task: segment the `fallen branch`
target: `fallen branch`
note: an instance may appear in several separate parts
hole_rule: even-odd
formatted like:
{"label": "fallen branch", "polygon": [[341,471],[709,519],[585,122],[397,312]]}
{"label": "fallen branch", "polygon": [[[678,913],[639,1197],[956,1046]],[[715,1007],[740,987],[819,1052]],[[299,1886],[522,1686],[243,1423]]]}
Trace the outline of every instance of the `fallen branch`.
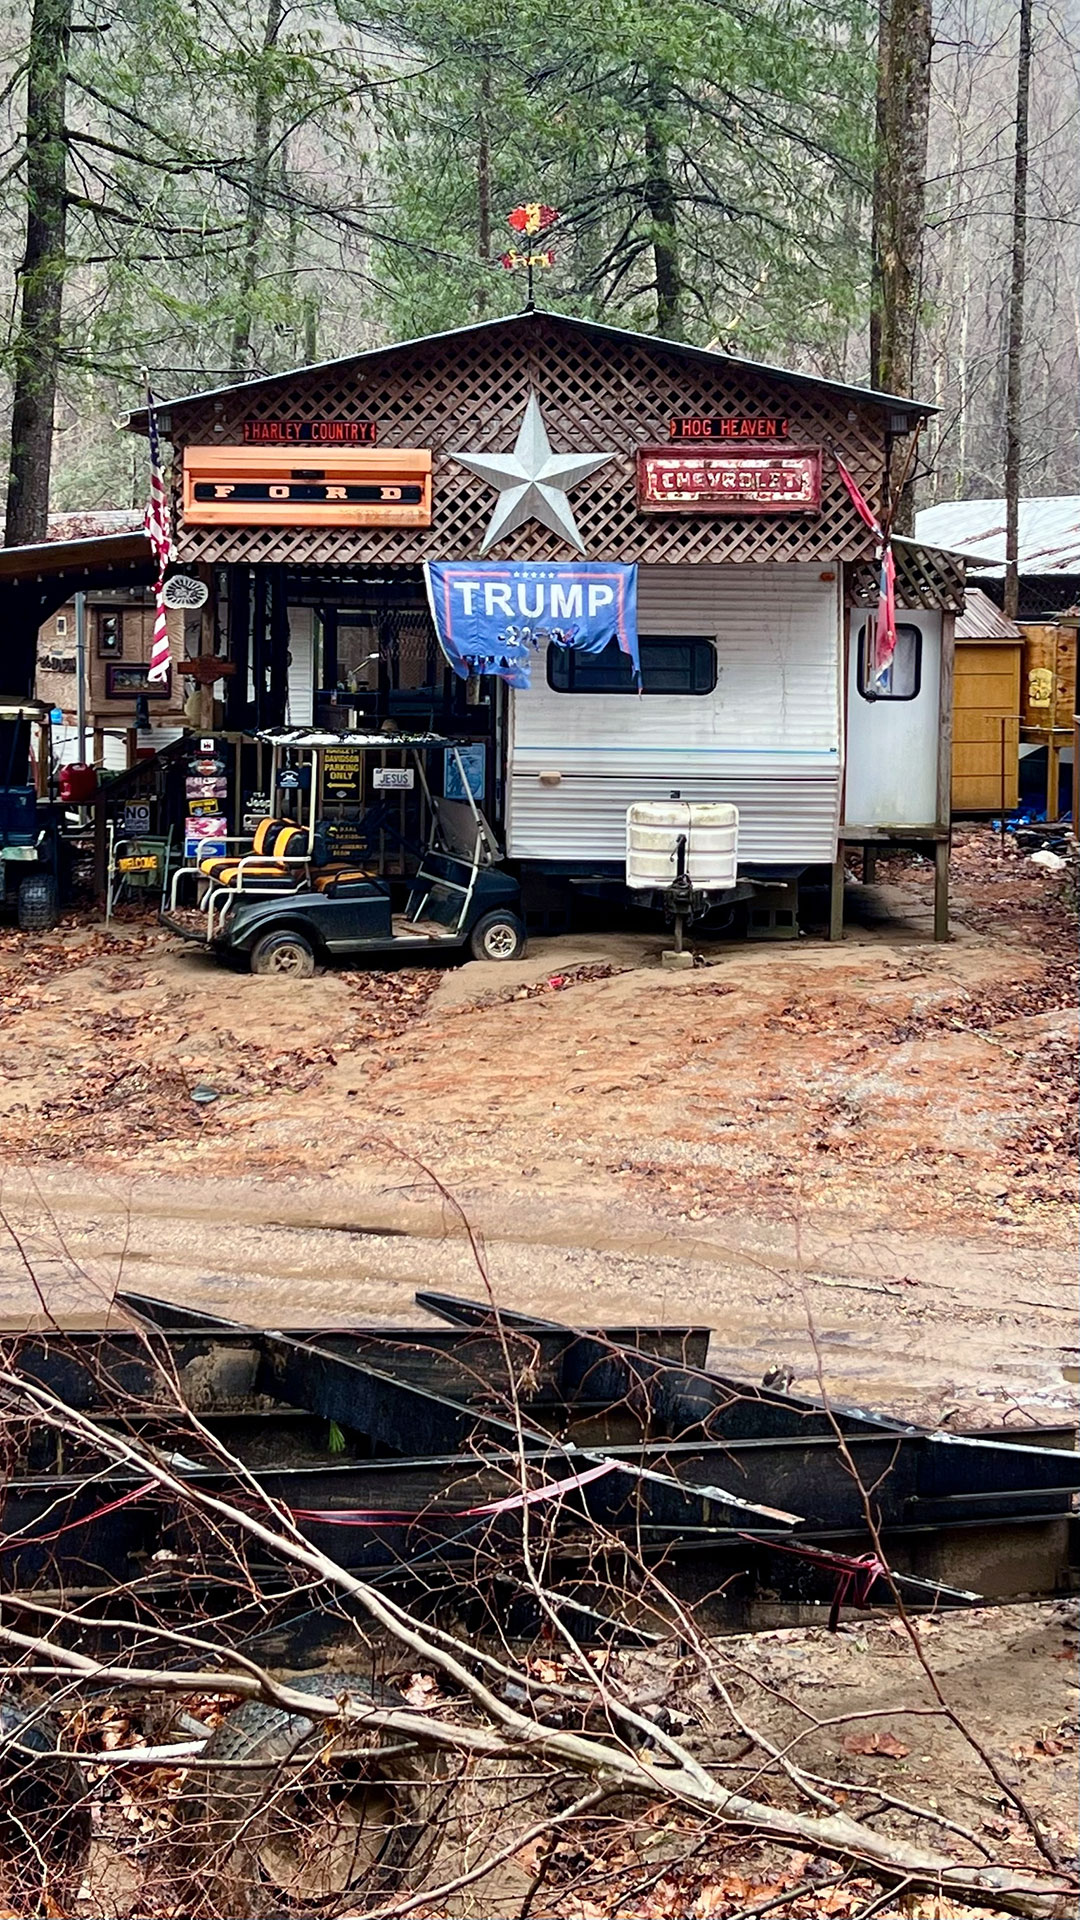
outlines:
{"label": "fallen branch", "polygon": [[[32,1657],[30,1671],[40,1676],[79,1678],[83,1684],[148,1692],[227,1691],[243,1699],[259,1699],[292,1713],[339,1724],[384,1729],[430,1746],[491,1757],[530,1754],[591,1777],[605,1793],[660,1798],[740,1830],[765,1835],[781,1843],[858,1862],[889,1885],[897,1881],[1041,1920],[1055,1920],[1075,1910],[1075,1886],[1062,1877],[1051,1888],[1002,1868],[957,1863],[947,1855],[922,1851],[874,1831],[840,1811],[809,1816],[728,1790],[677,1741],[644,1716],[609,1695],[604,1705],[620,1732],[609,1741],[539,1723],[499,1696],[477,1675],[471,1648],[447,1634],[432,1635],[404,1608],[290,1532],[279,1531],[224,1498],[183,1480],[150,1451],[66,1405],[39,1384],[0,1368],[0,1386],[52,1426],[75,1433],[107,1457],[124,1461],[200,1512],[248,1533],[278,1559],[294,1564],[346,1596],[395,1641],[451,1681],[489,1724],[477,1725],[398,1707],[299,1691],[277,1681],[247,1657],[222,1648],[221,1657],[233,1670],[166,1672],[96,1660],[43,1638],[0,1626],[0,1639]],[[663,1766],[629,1745],[629,1735],[645,1736],[665,1756]]]}

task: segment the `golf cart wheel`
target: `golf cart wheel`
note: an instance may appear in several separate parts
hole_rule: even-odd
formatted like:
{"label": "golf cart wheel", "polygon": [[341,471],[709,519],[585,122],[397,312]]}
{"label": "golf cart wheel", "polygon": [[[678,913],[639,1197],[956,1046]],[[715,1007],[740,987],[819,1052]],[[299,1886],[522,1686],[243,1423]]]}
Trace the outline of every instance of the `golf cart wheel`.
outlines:
{"label": "golf cart wheel", "polygon": [[[356,1722],[338,1727],[259,1702],[247,1702],[230,1714],[209,1740],[203,1757],[217,1764],[199,1778],[193,1773],[182,1815],[188,1869],[201,1900],[195,1912],[249,1919],[308,1908],[319,1912],[398,1885],[407,1871],[410,1885],[420,1884],[442,1839],[440,1813],[445,1787],[439,1758]],[[379,1705],[393,1705],[401,1697],[363,1675],[315,1672],[288,1682],[297,1691]],[[350,1759],[356,1748],[369,1751]]]}
{"label": "golf cart wheel", "polygon": [[315,954],[312,946],[304,934],[291,930],[279,930],[263,936],[254,946],[251,952],[251,973],[259,975],[276,975],[294,978],[308,978],[315,972]]}
{"label": "golf cart wheel", "polygon": [[525,930],[516,917],[506,912],[492,912],[478,921],[470,936],[470,949],[474,959],[490,961],[511,961],[521,956],[525,947]]}
{"label": "golf cart wheel", "polygon": [[18,886],[17,907],[18,926],[23,930],[34,931],[50,930],[57,925],[59,917],[59,901],[56,877],[49,873],[35,873],[24,878]]}

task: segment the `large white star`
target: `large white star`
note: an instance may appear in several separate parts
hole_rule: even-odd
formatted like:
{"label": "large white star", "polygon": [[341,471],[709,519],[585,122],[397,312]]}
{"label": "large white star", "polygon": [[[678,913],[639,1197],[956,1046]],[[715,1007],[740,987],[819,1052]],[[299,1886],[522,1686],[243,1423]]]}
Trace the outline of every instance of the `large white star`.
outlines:
{"label": "large white star", "polygon": [[483,555],[498,541],[533,517],[554,531],[581,552],[585,551],[567,495],[570,489],[616,456],[614,452],[586,455],[553,453],[537,397],[531,392],[512,454],[455,453],[451,457],[500,492],[480,550]]}

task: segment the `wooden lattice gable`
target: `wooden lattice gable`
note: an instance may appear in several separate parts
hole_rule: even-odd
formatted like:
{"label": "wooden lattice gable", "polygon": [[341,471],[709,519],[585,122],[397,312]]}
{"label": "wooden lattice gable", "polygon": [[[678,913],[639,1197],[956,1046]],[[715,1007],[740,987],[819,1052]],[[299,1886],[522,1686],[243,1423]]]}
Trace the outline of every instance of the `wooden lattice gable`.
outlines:
{"label": "wooden lattice gable", "polygon": [[[178,515],[179,556],[187,562],[226,560],[311,566],[414,565],[424,560],[477,557],[496,496],[453,458],[454,451],[510,451],[531,391],[537,394],[555,451],[614,451],[616,457],[572,491],[571,502],[588,557],[647,563],[853,561],[868,554],[871,539],[852,507],[827,451],[835,446],[872,503],[878,502],[884,462],[886,402],[799,376],[789,377],[720,355],[693,353],[645,337],[593,330],[538,313],[174,403],[168,408],[173,446],[238,444],[249,420],[376,420],[379,445],[433,449],[433,522],[430,528],[184,527]],[[822,510],[812,515],[735,516],[641,515],[637,509],[635,454],[640,446],[664,444],[672,415],[783,416],[790,422],[788,445],[824,448]],[[489,558],[564,559],[571,552],[558,536],[532,520],[491,550]]]}
{"label": "wooden lattice gable", "polygon": [[[896,601],[899,609],[920,609],[962,613],[965,605],[965,562],[959,555],[915,541],[897,538],[893,547],[896,569]],[[879,597],[879,570],[873,562],[861,561],[847,571],[848,598],[857,606],[875,606]]]}

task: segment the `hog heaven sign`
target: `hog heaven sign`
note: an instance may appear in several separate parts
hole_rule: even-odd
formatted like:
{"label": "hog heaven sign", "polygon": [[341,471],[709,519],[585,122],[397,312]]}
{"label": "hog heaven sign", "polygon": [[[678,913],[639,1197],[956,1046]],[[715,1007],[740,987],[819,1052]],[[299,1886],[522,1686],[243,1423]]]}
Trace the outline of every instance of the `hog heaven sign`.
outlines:
{"label": "hog heaven sign", "polygon": [[461,678],[473,674],[495,674],[522,690],[530,685],[532,656],[550,643],[598,654],[614,641],[630,660],[635,676],[639,676],[636,604],[637,566],[617,563],[460,563],[428,563],[425,568],[428,598],[439,641],[447,660]]}

